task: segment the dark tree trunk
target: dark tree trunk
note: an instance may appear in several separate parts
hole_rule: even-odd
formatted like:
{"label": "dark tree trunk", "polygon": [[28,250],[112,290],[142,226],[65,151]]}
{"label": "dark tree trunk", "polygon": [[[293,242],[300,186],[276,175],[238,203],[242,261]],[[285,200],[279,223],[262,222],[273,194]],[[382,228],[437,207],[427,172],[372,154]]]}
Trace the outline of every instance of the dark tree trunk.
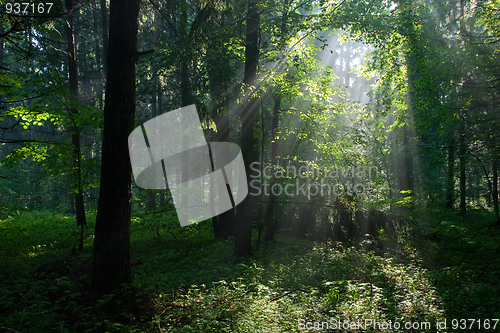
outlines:
{"label": "dark tree trunk", "polygon": [[[3,67],[4,49],[4,39],[2,38],[0,38],[0,67]],[[3,27],[0,27],[0,33],[3,33]],[[0,69],[0,70],[4,70],[2,69]]]}
{"label": "dark tree trunk", "polygon": [[97,35],[95,39],[95,46],[94,44],[95,52],[95,57],[96,67],[99,74],[99,78],[97,81],[97,97],[99,109],[103,109],[103,81],[102,79],[103,75],[101,69],[102,61],[100,44],[98,36],[99,27],[98,14],[96,0],[92,0],[92,5],[94,9],[93,26],[94,30]]}
{"label": "dark tree trunk", "polygon": [[305,204],[300,206],[298,216],[297,223],[294,230],[292,230],[293,236],[300,238],[305,238],[306,234],[314,227],[315,223],[315,214],[312,213],[314,208],[312,204]]}
{"label": "dark tree trunk", "polygon": [[[227,112],[223,106],[227,104],[223,89],[221,89],[222,83],[216,64],[209,64],[209,79],[211,99],[212,118],[216,124],[217,132],[212,132],[211,139],[213,141],[230,142],[229,115],[226,114]],[[235,211],[233,208],[217,216],[212,218],[215,239],[226,239],[233,234],[234,217]]]}
{"label": "dark tree trunk", "polygon": [[104,80],[106,83],[107,68],[108,58],[108,54],[109,34],[108,29],[109,31],[108,22],[108,13],[107,9],[106,0],[100,0],[100,5],[101,23],[102,27],[103,45],[103,53],[104,59],[103,66]]}
{"label": "dark tree trunk", "polygon": [[453,204],[454,202],[453,198],[454,194],[454,184],[455,186],[454,177],[454,142],[452,141],[449,146],[448,149],[448,177],[447,181],[446,202],[446,208],[451,209],[453,208]]}
{"label": "dark tree trunk", "polygon": [[[75,206],[75,196],[70,193],[69,198],[69,208],[68,213],[71,214],[75,214],[76,211]],[[66,180],[67,182],[68,189],[71,191],[72,185],[72,175],[69,175]],[[66,194],[67,196],[67,191]]]}
{"label": "dark tree trunk", "polygon": [[[271,133],[271,163],[275,168],[277,164],[277,153],[278,149],[277,136],[282,98],[281,93],[282,87],[278,86],[274,99],[272,124]],[[268,203],[265,216],[266,226],[266,232],[264,236],[264,241],[269,241],[274,240],[275,233],[277,229],[278,225],[275,212],[276,212],[276,206],[277,199],[272,190],[270,191]],[[290,0],[284,0],[283,2],[280,35],[280,50],[282,58],[286,57],[284,50],[285,50],[288,30],[287,25]],[[277,180],[273,179],[270,188],[272,189]]]}
{"label": "dark tree trunk", "polygon": [[[83,235],[83,229],[86,224],[86,220],[82,184],[82,180],[81,161],[82,157],[80,139],[80,129],[74,120],[74,116],[80,113],[73,105],[70,105],[70,116],[73,121],[73,126],[70,127],[71,135],[71,139],[73,147],[72,158],[72,172],[73,180],[72,189],[74,197],[77,226],[81,226]],[[68,13],[66,23],[67,50],[68,58],[69,86],[69,98],[70,102],[76,102],[78,98],[78,72],[76,60],[76,50],[74,38],[73,15],[73,0],[65,0],[65,6]],[[80,239],[79,250],[83,249],[83,239]]]}
{"label": "dark tree trunk", "polygon": [[[244,83],[249,86],[254,86],[257,72],[259,50],[258,39],[259,35],[260,17],[256,0],[249,0],[248,6],[246,32],[245,65]],[[255,217],[255,210],[259,203],[258,197],[249,195],[237,206],[237,218],[235,231],[234,252],[235,256],[243,256],[252,253],[252,224]],[[252,97],[249,102],[245,105],[240,115],[242,128],[240,140],[242,153],[245,163],[245,168],[248,182],[253,173],[249,165],[258,159],[258,153],[255,147],[254,131],[258,118],[259,103],[257,97]]]}
{"label": "dark tree trunk", "polygon": [[493,203],[496,207],[497,217],[498,222],[500,223],[500,219],[498,217],[498,161],[495,159],[492,164],[491,167],[493,175]]}
{"label": "dark tree trunk", "polygon": [[466,151],[465,136],[464,123],[463,125],[464,119],[462,122],[459,139],[459,157],[460,187],[460,213],[465,215],[466,211]]}
{"label": "dark tree trunk", "polygon": [[[4,62],[4,39],[2,38],[0,38],[0,71],[2,71],[4,70],[3,66]],[[3,99],[4,101],[3,95],[0,95],[0,112],[3,108]],[[0,27],[0,33],[2,33],[4,32],[4,28],[2,27]],[[0,150],[1,152],[1,148],[0,146]]]}
{"label": "dark tree trunk", "polygon": [[[3,38],[0,38],[0,66],[3,66],[4,48],[4,42]],[[4,29],[0,30],[0,31],[4,31],[2,30]]]}
{"label": "dark tree trunk", "polygon": [[499,210],[499,206],[498,185],[498,162],[495,158],[492,163],[492,171],[493,185],[492,183],[493,191],[493,199],[495,207],[497,219],[497,221],[500,225]]}
{"label": "dark tree trunk", "polygon": [[188,58],[189,52],[186,48],[188,47],[187,26],[187,2],[183,0],[182,5],[181,15],[182,19],[180,23],[180,31],[182,47],[185,48],[181,58],[180,73],[181,76],[180,83],[181,107],[187,106],[191,104],[189,81],[189,76],[188,72],[189,62]]}
{"label": "dark tree trunk", "polygon": [[[222,56],[225,60],[228,53],[228,49],[218,37],[216,37],[210,40],[208,49],[211,51],[206,56],[207,62],[211,104],[211,108],[212,118],[216,125],[217,131],[211,132],[211,141],[230,142],[229,102],[230,95],[228,93],[231,78],[228,74],[228,63],[220,60]],[[230,236],[234,235],[235,209],[233,208],[217,216],[212,218],[212,222],[214,231],[214,237],[217,239],[226,239]],[[222,15],[219,22],[221,26],[224,25],[224,18]]]}
{"label": "dark tree trunk", "polygon": [[[157,72],[153,72],[152,80],[153,88],[152,104],[151,113],[151,117],[153,118],[162,113],[158,111],[158,101],[161,97],[161,89],[159,79]],[[149,190],[147,194],[148,198],[146,206],[146,210],[150,212],[156,208],[156,190]],[[154,40],[154,46],[156,47],[159,41],[159,21],[160,17],[159,12],[157,8],[155,8],[154,13],[154,25],[155,29]]]}
{"label": "dark tree trunk", "polygon": [[132,172],[129,158],[128,145],[128,136],[134,128],[135,108],[135,84],[137,53],[137,32],[138,26],[139,0],[111,0],[110,7],[110,27],[107,74],[106,97],[104,113],[104,126],[102,156],[100,190],[95,236],[92,271],[91,277],[93,290],[106,293],[116,289],[122,283],[127,283],[131,281],[130,263],[130,224],[132,191],[131,190],[131,180]]}

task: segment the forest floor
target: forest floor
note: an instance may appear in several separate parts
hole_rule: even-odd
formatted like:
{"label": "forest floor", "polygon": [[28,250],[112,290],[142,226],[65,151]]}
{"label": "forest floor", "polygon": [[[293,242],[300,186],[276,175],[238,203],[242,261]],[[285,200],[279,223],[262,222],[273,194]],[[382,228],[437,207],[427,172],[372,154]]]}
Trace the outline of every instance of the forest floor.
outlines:
{"label": "forest floor", "polygon": [[[453,213],[427,211],[419,215],[411,235],[380,236],[377,240],[368,239],[351,246],[278,236],[276,242],[262,244],[249,259],[235,259],[232,255],[232,241],[213,241],[208,223],[175,230],[164,227],[160,218],[155,221],[134,217],[131,230],[133,283],[112,294],[103,296],[87,291],[94,227],[91,222],[86,230],[84,248],[80,254],[72,250],[79,236],[73,216],[33,211],[1,215],[0,221],[0,331],[15,332],[289,332],[313,331],[372,332],[500,332],[500,231],[489,212],[470,212],[465,219]],[[95,213],[89,213],[88,220],[95,221]]]}

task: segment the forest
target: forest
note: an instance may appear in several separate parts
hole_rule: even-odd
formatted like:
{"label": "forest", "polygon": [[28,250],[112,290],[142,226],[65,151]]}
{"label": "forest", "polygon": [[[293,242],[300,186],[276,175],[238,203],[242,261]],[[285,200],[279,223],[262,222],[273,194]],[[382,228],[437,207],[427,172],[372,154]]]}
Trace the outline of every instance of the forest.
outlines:
{"label": "forest", "polygon": [[498,179],[500,153],[500,0],[69,0],[50,2],[0,0],[0,332],[500,332],[500,228]]}

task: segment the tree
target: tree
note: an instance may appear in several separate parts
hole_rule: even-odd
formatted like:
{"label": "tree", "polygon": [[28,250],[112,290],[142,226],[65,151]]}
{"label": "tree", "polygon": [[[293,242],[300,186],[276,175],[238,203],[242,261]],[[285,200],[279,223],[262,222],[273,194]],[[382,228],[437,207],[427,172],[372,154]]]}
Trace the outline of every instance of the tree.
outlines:
{"label": "tree", "polygon": [[[259,100],[255,95],[255,87],[259,54],[259,46],[258,42],[259,38],[260,16],[258,8],[258,4],[256,0],[249,0],[248,4],[246,38],[244,82],[246,90],[251,95],[248,102],[246,102],[240,115],[241,125],[242,126],[240,139],[242,154],[244,159],[247,181],[250,182],[253,172],[249,166],[258,159],[258,153],[255,146],[254,130],[258,120]],[[255,217],[254,210],[258,204],[257,196],[248,195],[240,204],[237,210],[237,223],[235,232],[234,253],[237,256],[243,256],[251,253],[252,249],[251,239],[252,237],[252,225]]]}
{"label": "tree", "polygon": [[[82,156],[80,140],[80,128],[76,124],[74,117],[78,115],[79,111],[74,105],[70,105],[70,117],[74,125],[70,127],[71,135],[71,141],[73,146],[72,163],[73,192],[75,204],[75,209],[77,224],[81,229],[81,234],[79,246],[80,252],[83,248],[83,231],[86,224],[86,220],[83,193],[82,178]],[[73,0],[66,0],[65,4],[68,15],[66,22],[67,52],[68,58],[69,86],[69,97],[70,103],[74,104],[78,99],[78,72],[76,58],[76,48],[74,38],[73,13]]]}
{"label": "tree", "polygon": [[138,56],[137,47],[137,39],[139,4],[140,0],[111,0],[110,7],[109,47],[108,51],[107,68],[106,98],[104,113],[104,127],[102,153],[101,181],[95,235],[92,269],[91,277],[93,290],[106,293],[115,289],[122,283],[127,283],[131,281],[130,263],[130,233],[131,199],[132,195],[131,184],[132,173],[128,150],[128,136],[134,127],[135,115],[135,84],[136,64]]}

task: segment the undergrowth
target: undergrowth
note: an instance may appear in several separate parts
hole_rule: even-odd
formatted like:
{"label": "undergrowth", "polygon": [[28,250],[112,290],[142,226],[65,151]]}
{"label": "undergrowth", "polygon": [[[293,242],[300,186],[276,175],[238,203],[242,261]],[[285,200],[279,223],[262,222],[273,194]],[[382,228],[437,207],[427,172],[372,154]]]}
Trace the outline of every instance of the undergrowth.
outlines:
{"label": "undergrowth", "polygon": [[[131,234],[133,283],[109,295],[101,295],[90,292],[88,287],[95,215],[90,214],[83,252],[74,254],[73,248],[80,237],[73,217],[49,212],[21,212],[0,219],[0,262],[3,268],[0,274],[0,327],[20,332],[293,332],[324,329],[336,330],[337,325],[352,324],[337,331],[350,332],[400,332],[405,322],[415,326],[410,331],[415,332],[436,331],[436,323],[447,320],[449,330],[452,318],[498,318],[499,291],[498,278],[500,271],[498,256],[499,232],[484,218],[479,222],[471,222],[447,213],[420,214],[416,239],[412,242],[388,237],[379,242],[369,238],[355,246],[345,247],[340,243],[320,243],[278,235],[276,243],[263,243],[251,258],[241,259],[232,258],[232,240],[213,242],[210,227],[207,222],[186,228],[175,227],[168,217],[147,221],[145,216],[135,216],[132,221]],[[427,241],[424,235],[434,235]],[[163,223],[160,228],[153,223]]]}

